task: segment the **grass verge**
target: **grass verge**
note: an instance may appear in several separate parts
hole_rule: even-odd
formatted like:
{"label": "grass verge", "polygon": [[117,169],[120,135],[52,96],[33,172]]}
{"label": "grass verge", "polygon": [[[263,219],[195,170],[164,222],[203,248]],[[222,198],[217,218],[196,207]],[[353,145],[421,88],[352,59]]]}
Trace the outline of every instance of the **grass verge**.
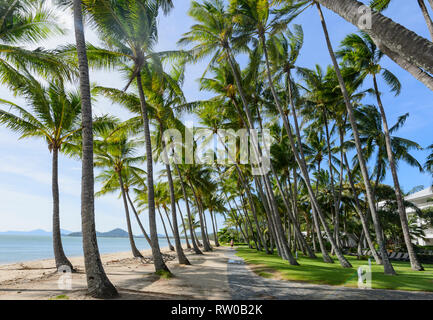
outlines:
{"label": "grass verge", "polygon": [[[298,261],[301,266],[291,266],[288,262],[283,260],[276,254],[271,255],[251,249],[245,246],[237,247],[237,255],[245,260],[245,262],[251,265],[258,275],[263,275],[267,278],[272,276],[281,279],[319,284],[335,285],[351,287],[357,287],[358,280],[357,275],[357,267],[369,265],[367,260],[357,260],[356,257],[346,256],[354,268],[346,269],[341,267],[338,260],[334,259],[335,263],[331,264],[323,262],[321,255],[317,254],[318,259],[312,259],[299,254]],[[383,270],[383,266],[376,265],[372,259],[372,287],[375,289],[385,289],[415,291],[428,291],[433,292],[433,265],[423,265],[426,270],[421,272],[413,271],[410,267],[410,263],[393,261],[393,265],[397,273],[397,276],[392,276],[384,275]],[[263,268],[267,268],[265,273]]]}

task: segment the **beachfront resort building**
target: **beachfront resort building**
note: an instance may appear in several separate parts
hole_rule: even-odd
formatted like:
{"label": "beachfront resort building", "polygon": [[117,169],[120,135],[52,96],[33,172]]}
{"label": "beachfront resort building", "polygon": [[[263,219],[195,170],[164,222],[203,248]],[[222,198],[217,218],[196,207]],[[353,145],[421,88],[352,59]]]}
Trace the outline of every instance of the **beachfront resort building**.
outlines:
{"label": "beachfront resort building", "polygon": [[[406,197],[405,200],[410,202],[417,206],[421,210],[428,208],[433,207],[433,188],[431,187],[412,194]],[[416,243],[422,246],[433,245],[433,226],[430,226],[425,232],[425,239],[419,238],[416,241]],[[407,208],[407,214],[409,215],[415,211],[411,208]],[[419,225],[427,223],[419,218],[417,222]]]}

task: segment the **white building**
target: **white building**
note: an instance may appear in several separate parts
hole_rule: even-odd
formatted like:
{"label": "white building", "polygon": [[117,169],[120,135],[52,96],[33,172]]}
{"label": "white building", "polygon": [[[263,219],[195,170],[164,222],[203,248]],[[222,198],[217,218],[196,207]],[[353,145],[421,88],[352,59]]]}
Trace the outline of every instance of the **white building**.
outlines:
{"label": "white building", "polygon": [[[431,187],[424,190],[417,192],[406,197],[405,200],[410,202],[417,206],[421,210],[429,207],[433,207],[433,189]],[[417,239],[418,244],[423,246],[426,245],[433,245],[433,227],[431,227],[425,231],[425,239]],[[408,208],[407,213],[409,214],[415,210]],[[420,224],[425,223],[419,219],[418,222]]]}

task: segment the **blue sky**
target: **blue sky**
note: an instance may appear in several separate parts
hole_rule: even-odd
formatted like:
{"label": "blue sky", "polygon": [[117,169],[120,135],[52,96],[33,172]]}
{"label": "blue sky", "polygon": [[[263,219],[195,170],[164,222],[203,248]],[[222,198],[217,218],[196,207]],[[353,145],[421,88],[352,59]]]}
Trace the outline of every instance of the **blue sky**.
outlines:
{"label": "blue sky", "polygon": [[[51,158],[47,146],[37,140],[17,140],[18,136],[0,127],[0,231],[42,229],[51,230]],[[399,116],[408,112],[410,116],[405,125],[397,135],[416,141],[424,147],[433,143],[433,129],[431,124],[433,117],[433,93],[386,57],[383,64],[398,76],[403,85],[402,95],[396,97],[388,93],[382,82],[379,84],[384,92],[383,100],[390,124],[394,123]],[[80,176],[81,166],[79,162],[60,156],[61,228],[75,231],[80,230]],[[303,25],[305,36],[305,44],[297,65],[312,68],[316,63],[324,67],[331,63],[325,44],[316,9],[310,8],[294,22]],[[159,50],[175,49],[177,40],[186,32],[193,23],[187,15],[189,1],[177,1],[174,11],[167,17],[160,17]],[[106,196],[96,200],[96,221],[98,231],[106,231],[119,227],[126,229],[124,214],[122,203],[116,196]],[[413,2],[400,1],[386,11],[386,15],[428,39],[428,32],[419,9]],[[207,94],[198,90],[198,79],[203,72],[206,62],[202,62],[195,65],[188,66],[184,88],[188,100],[207,98]],[[429,186],[432,182],[431,176],[420,173],[415,169],[401,163],[399,170],[400,182],[406,192],[418,185]],[[336,15],[324,9],[334,47],[349,33],[356,32],[355,28]],[[71,31],[66,35],[38,44],[50,48],[75,41],[72,31],[72,15],[65,11],[60,17],[62,24]],[[122,88],[124,81],[120,75],[114,72],[99,72],[91,72],[91,81],[101,85]],[[129,116],[126,112],[104,100],[99,100],[94,104],[95,114],[112,113],[124,119]],[[22,103],[20,99],[12,96],[5,88],[0,86],[0,97]],[[424,150],[413,153],[420,162],[424,162],[427,154]],[[97,43],[97,37],[86,28],[87,41]],[[158,221],[158,233],[164,232]],[[134,222],[134,230],[138,234],[139,230]],[[147,228],[147,217],[142,220]],[[389,176],[385,182],[391,184],[391,180]],[[220,218],[219,225],[223,225]]]}

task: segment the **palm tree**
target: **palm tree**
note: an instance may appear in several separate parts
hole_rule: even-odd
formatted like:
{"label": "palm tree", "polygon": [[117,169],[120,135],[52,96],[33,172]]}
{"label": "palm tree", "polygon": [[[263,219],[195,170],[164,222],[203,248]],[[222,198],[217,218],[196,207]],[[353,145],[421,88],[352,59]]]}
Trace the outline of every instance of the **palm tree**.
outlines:
{"label": "palm tree", "polygon": [[[432,18],[431,18],[427,8],[424,0],[417,0],[418,5],[420,8],[425,20],[430,33],[430,35],[433,41],[433,23]],[[371,7],[379,11],[380,12],[384,10],[389,6],[392,1],[393,0],[372,0],[370,4]],[[432,0],[429,0],[431,5],[433,10],[433,4]]]}
{"label": "palm tree", "polygon": [[82,121],[82,182],[81,211],[83,242],[83,247],[88,291],[91,296],[97,298],[108,298],[117,296],[118,294],[116,289],[109,280],[104,271],[100,257],[96,235],[94,209],[94,184],[93,161],[93,145],[92,112],[89,75],[82,11],[81,0],[73,0],[74,26],[80,76],[80,91],[82,110],[81,109]]}
{"label": "palm tree", "polygon": [[[412,74],[412,76],[425,85],[431,90],[433,90],[433,77],[429,74],[433,74],[433,45],[427,39],[423,38],[399,24],[377,12],[372,12],[370,17],[366,17],[365,4],[356,0],[317,0],[317,3],[322,5],[340,16],[350,23],[368,33],[382,51],[397,64],[408,72]],[[295,1],[291,0],[275,0],[275,4],[287,3],[287,10],[293,10]],[[295,7],[299,12],[303,11],[302,6],[312,3],[311,0],[296,0],[297,4]],[[371,18],[371,25],[363,25],[367,18]],[[387,30],[386,34],[382,30]]]}
{"label": "palm tree", "polygon": [[416,257],[410,237],[408,222],[402,193],[398,177],[395,157],[393,153],[393,146],[395,148],[391,140],[390,134],[390,130],[378,86],[377,75],[381,74],[385,81],[397,95],[400,93],[401,85],[397,78],[388,70],[381,67],[380,60],[383,55],[378,49],[371,38],[366,33],[359,36],[355,34],[351,34],[344,39],[342,43],[343,48],[338,54],[347,62],[351,64],[361,72],[361,77],[364,78],[370,75],[372,77],[374,90],[379,108],[383,126],[385,145],[390,168],[392,174],[399,212],[406,245],[409,255],[412,269],[420,271],[424,269]]}
{"label": "palm tree", "polygon": [[[265,57],[266,71],[270,89],[279,113],[283,120],[284,126],[289,137],[293,150],[296,154],[296,158],[302,172],[308,188],[316,211],[324,227],[325,231],[340,262],[343,267],[352,267],[339,249],[331,236],[329,227],[327,226],[321,210],[318,205],[311,187],[305,165],[300,158],[295,146],[291,128],[277,92],[273,81],[269,55],[267,45],[267,34],[273,34],[282,30],[293,17],[289,15],[284,19],[280,19],[278,15],[270,19],[270,6],[268,1],[261,1],[240,0],[232,2],[235,14],[235,20],[239,26],[239,33],[245,36],[257,36]],[[300,140],[300,135],[297,134],[299,142]]]}
{"label": "palm tree", "polygon": [[157,22],[158,12],[161,7],[166,14],[172,6],[172,0],[137,0],[131,1],[85,0],[86,8],[95,24],[101,40],[106,44],[107,49],[93,48],[90,52],[90,57],[95,66],[125,68],[131,72],[125,89],[126,90],[135,79],[139,95],[144,134],[147,164],[147,189],[149,212],[149,222],[153,259],[156,272],[169,272],[160,252],[156,229],[153,168],[152,149],[148,111],[148,107],[143,89],[142,76],[142,70],[149,60],[157,56],[152,50],[157,40]]}
{"label": "palm tree", "polygon": [[363,156],[361,144],[353,106],[350,100],[350,96],[338,62],[332,46],[326,22],[319,2],[315,2],[318,11],[327,46],[336,74],[341,92],[343,96],[343,100],[346,107],[350,125],[351,125],[359,163],[365,186],[366,194],[375,228],[377,241],[379,245],[384,267],[385,274],[393,275],[395,272],[388,258],[385,246],[382,229],[378,217],[376,210],[373,192],[369,178],[367,166],[364,156]]}
{"label": "palm tree", "polygon": [[102,134],[99,140],[95,140],[95,166],[104,170],[95,178],[99,181],[103,182],[102,188],[96,195],[102,195],[120,190],[122,197],[125,211],[129,240],[133,256],[139,258],[143,257],[137,248],[135,244],[130,218],[127,195],[126,196],[125,176],[128,180],[126,173],[132,171],[142,174],[146,172],[134,166],[145,161],[145,156],[136,156],[137,149],[140,145],[139,141],[129,139],[123,134],[114,135],[109,131]]}
{"label": "palm tree", "polygon": [[9,111],[0,110],[0,124],[4,125],[13,131],[19,133],[22,138],[28,138],[35,137],[44,139],[52,156],[52,186],[53,208],[53,244],[56,267],[66,266],[73,269],[72,265],[65,255],[62,244],[60,226],[59,190],[58,173],[58,158],[59,152],[70,152],[75,146],[73,145],[76,141],[81,132],[81,119],[80,96],[78,92],[67,92],[61,80],[55,80],[46,87],[42,86],[38,81],[29,74],[25,77],[15,73],[15,78],[9,78],[9,87],[26,99],[31,111],[26,110],[26,107],[2,100],[0,102],[1,103],[9,106]]}
{"label": "palm tree", "polygon": [[217,232],[218,232],[218,228],[216,220],[216,214],[219,213],[225,213],[226,211],[225,204],[222,198],[214,193],[210,193],[204,197],[204,207],[209,211],[211,219],[213,231],[215,246],[219,248],[220,245],[218,241],[218,237]]}
{"label": "palm tree", "polygon": [[[192,26],[190,31],[178,42],[184,44],[196,43],[192,50],[195,54],[196,58],[204,57],[213,54],[211,64],[219,59],[226,58],[232,70],[235,81],[247,119],[247,129],[254,129],[254,120],[252,116],[247,97],[242,82],[239,68],[233,55],[242,50],[246,50],[246,45],[248,41],[248,35],[233,36],[233,16],[227,12],[223,1],[218,0],[214,0],[200,4],[193,0],[189,13],[199,24]],[[263,185],[255,176],[255,180],[260,192],[269,201],[270,213],[269,219],[275,226],[277,244],[281,247],[280,251],[284,259],[287,259],[292,265],[298,265],[290,251],[284,238],[284,233],[275,200],[275,196],[271,187],[269,176],[262,171]],[[256,159],[260,159],[260,152],[256,137],[252,135],[252,142],[254,155]],[[264,193],[261,187],[264,186]]]}
{"label": "palm tree", "polygon": [[70,64],[65,63],[51,51],[40,48],[33,50],[28,50],[23,47],[23,44],[37,44],[39,41],[44,40],[53,35],[63,34],[63,30],[59,25],[53,10],[49,9],[43,5],[43,1],[31,0],[23,0],[19,1],[11,0],[4,0],[0,5],[0,74],[6,78],[8,74],[16,68],[21,69],[27,69],[31,71],[35,71],[43,76],[56,75],[70,76],[73,71]]}

